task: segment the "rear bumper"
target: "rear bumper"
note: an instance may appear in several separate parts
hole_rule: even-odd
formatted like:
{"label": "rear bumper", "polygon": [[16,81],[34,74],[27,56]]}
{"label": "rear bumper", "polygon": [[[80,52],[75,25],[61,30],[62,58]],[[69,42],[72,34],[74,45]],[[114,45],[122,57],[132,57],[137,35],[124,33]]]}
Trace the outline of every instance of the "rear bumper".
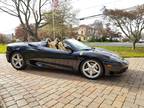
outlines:
{"label": "rear bumper", "polygon": [[7,46],[6,57],[7,61],[10,62],[11,49],[11,48]]}
{"label": "rear bumper", "polygon": [[124,60],[120,62],[113,62],[107,63],[103,66],[105,66],[105,73],[106,75],[113,74],[118,74],[123,73],[127,71],[129,65],[128,61]]}

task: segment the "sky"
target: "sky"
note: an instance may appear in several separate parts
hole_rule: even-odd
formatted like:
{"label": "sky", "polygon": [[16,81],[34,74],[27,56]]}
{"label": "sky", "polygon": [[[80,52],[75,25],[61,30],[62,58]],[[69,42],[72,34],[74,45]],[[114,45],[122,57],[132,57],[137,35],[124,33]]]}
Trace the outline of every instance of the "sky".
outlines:
{"label": "sky", "polygon": [[[132,7],[138,5],[144,4],[144,0],[72,0],[72,4],[74,8],[74,10],[79,10],[79,12],[77,16],[77,18],[80,18],[89,16],[98,14],[102,13],[102,9],[105,5],[108,9],[123,9]],[[0,12],[0,33],[2,33],[9,34],[14,33],[15,28],[21,23],[19,21],[18,18],[14,17],[2,12]],[[97,18],[93,18],[80,21],[80,24],[89,24],[93,22],[93,21],[97,19],[98,20],[100,20],[100,17],[95,17]]]}

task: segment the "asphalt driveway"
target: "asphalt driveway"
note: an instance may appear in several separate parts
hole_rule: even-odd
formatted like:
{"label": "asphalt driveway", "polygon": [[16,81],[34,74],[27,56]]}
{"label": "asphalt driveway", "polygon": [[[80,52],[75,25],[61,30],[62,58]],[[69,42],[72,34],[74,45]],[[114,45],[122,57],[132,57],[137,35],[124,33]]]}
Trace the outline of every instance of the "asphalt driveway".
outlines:
{"label": "asphalt driveway", "polygon": [[44,69],[39,69],[30,67],[23,71],[18,71],[12,68],[12,67],[6,60],[4,55],[0,55],[0,96],[6,108],[52,108],[80,108],[99,108],[97,107],[104,108],[144,108],[144,58],[131,58],[127,59],[130,63],[130,67],[127,72],[119,76],[109,76],[96,80],[89,80],[84,78],[77,74],[71,72],[54,70]]}

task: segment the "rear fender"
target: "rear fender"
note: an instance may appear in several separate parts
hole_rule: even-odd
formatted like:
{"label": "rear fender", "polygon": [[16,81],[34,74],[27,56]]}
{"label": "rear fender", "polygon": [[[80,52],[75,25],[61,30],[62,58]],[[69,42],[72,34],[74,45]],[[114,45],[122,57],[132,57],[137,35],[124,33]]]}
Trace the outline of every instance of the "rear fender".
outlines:
{"label": "rear fender", "polygon": [[10,52],[12,53],[10,53],[8,58],[8,62],[11,62],[11,58],[12,54],[16,53],[17,51],[19,53],[25,58],[23,54],[20,49],[21,48],[17,48],[14,50]]}

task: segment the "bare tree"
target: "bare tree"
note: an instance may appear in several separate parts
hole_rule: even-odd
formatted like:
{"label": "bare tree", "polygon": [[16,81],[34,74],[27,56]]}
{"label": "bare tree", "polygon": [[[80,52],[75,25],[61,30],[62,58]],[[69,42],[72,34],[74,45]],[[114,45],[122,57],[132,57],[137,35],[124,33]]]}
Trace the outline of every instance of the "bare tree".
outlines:
{"label": "bare tree", "polygon": [[142,6],[139,6],[135,9],[130,11],[124,10],[115,9],[117,10],[107,9],[105,9],[103,13],[104,13],[104,14],[109,20],[110,21],[115,25],[120,28],[120,29],[123,33],[127,37],[133,42],[133,49],[135,49],[136,44],[141,38],[142,32],[144,29],[144,5],[140,5]]}
{"label": "bare tree", "polygon": [[[48,4],[49,0],[0,0],[0,10],[18,18],[20,22],[23,27],[27,32],[30,35],[28,36],[32,36],[34,40],[39,40],[38,37],[38,29],[44,26],[46,24],[43,21],[43,17],[42,12],[45,6]],[[33,24],[33,27],[31,27],[31,24]]]}
{"label": "bare tree", "polygon": [[96,19],[93,24],[91,24],[92,29],[93,27],[93,33],[92,34],[93,38],[97,38],[98,39],[102,37],[102,33],[101,33],[103,30],[104,29],[103,24],[101,21],[97,20]]}

